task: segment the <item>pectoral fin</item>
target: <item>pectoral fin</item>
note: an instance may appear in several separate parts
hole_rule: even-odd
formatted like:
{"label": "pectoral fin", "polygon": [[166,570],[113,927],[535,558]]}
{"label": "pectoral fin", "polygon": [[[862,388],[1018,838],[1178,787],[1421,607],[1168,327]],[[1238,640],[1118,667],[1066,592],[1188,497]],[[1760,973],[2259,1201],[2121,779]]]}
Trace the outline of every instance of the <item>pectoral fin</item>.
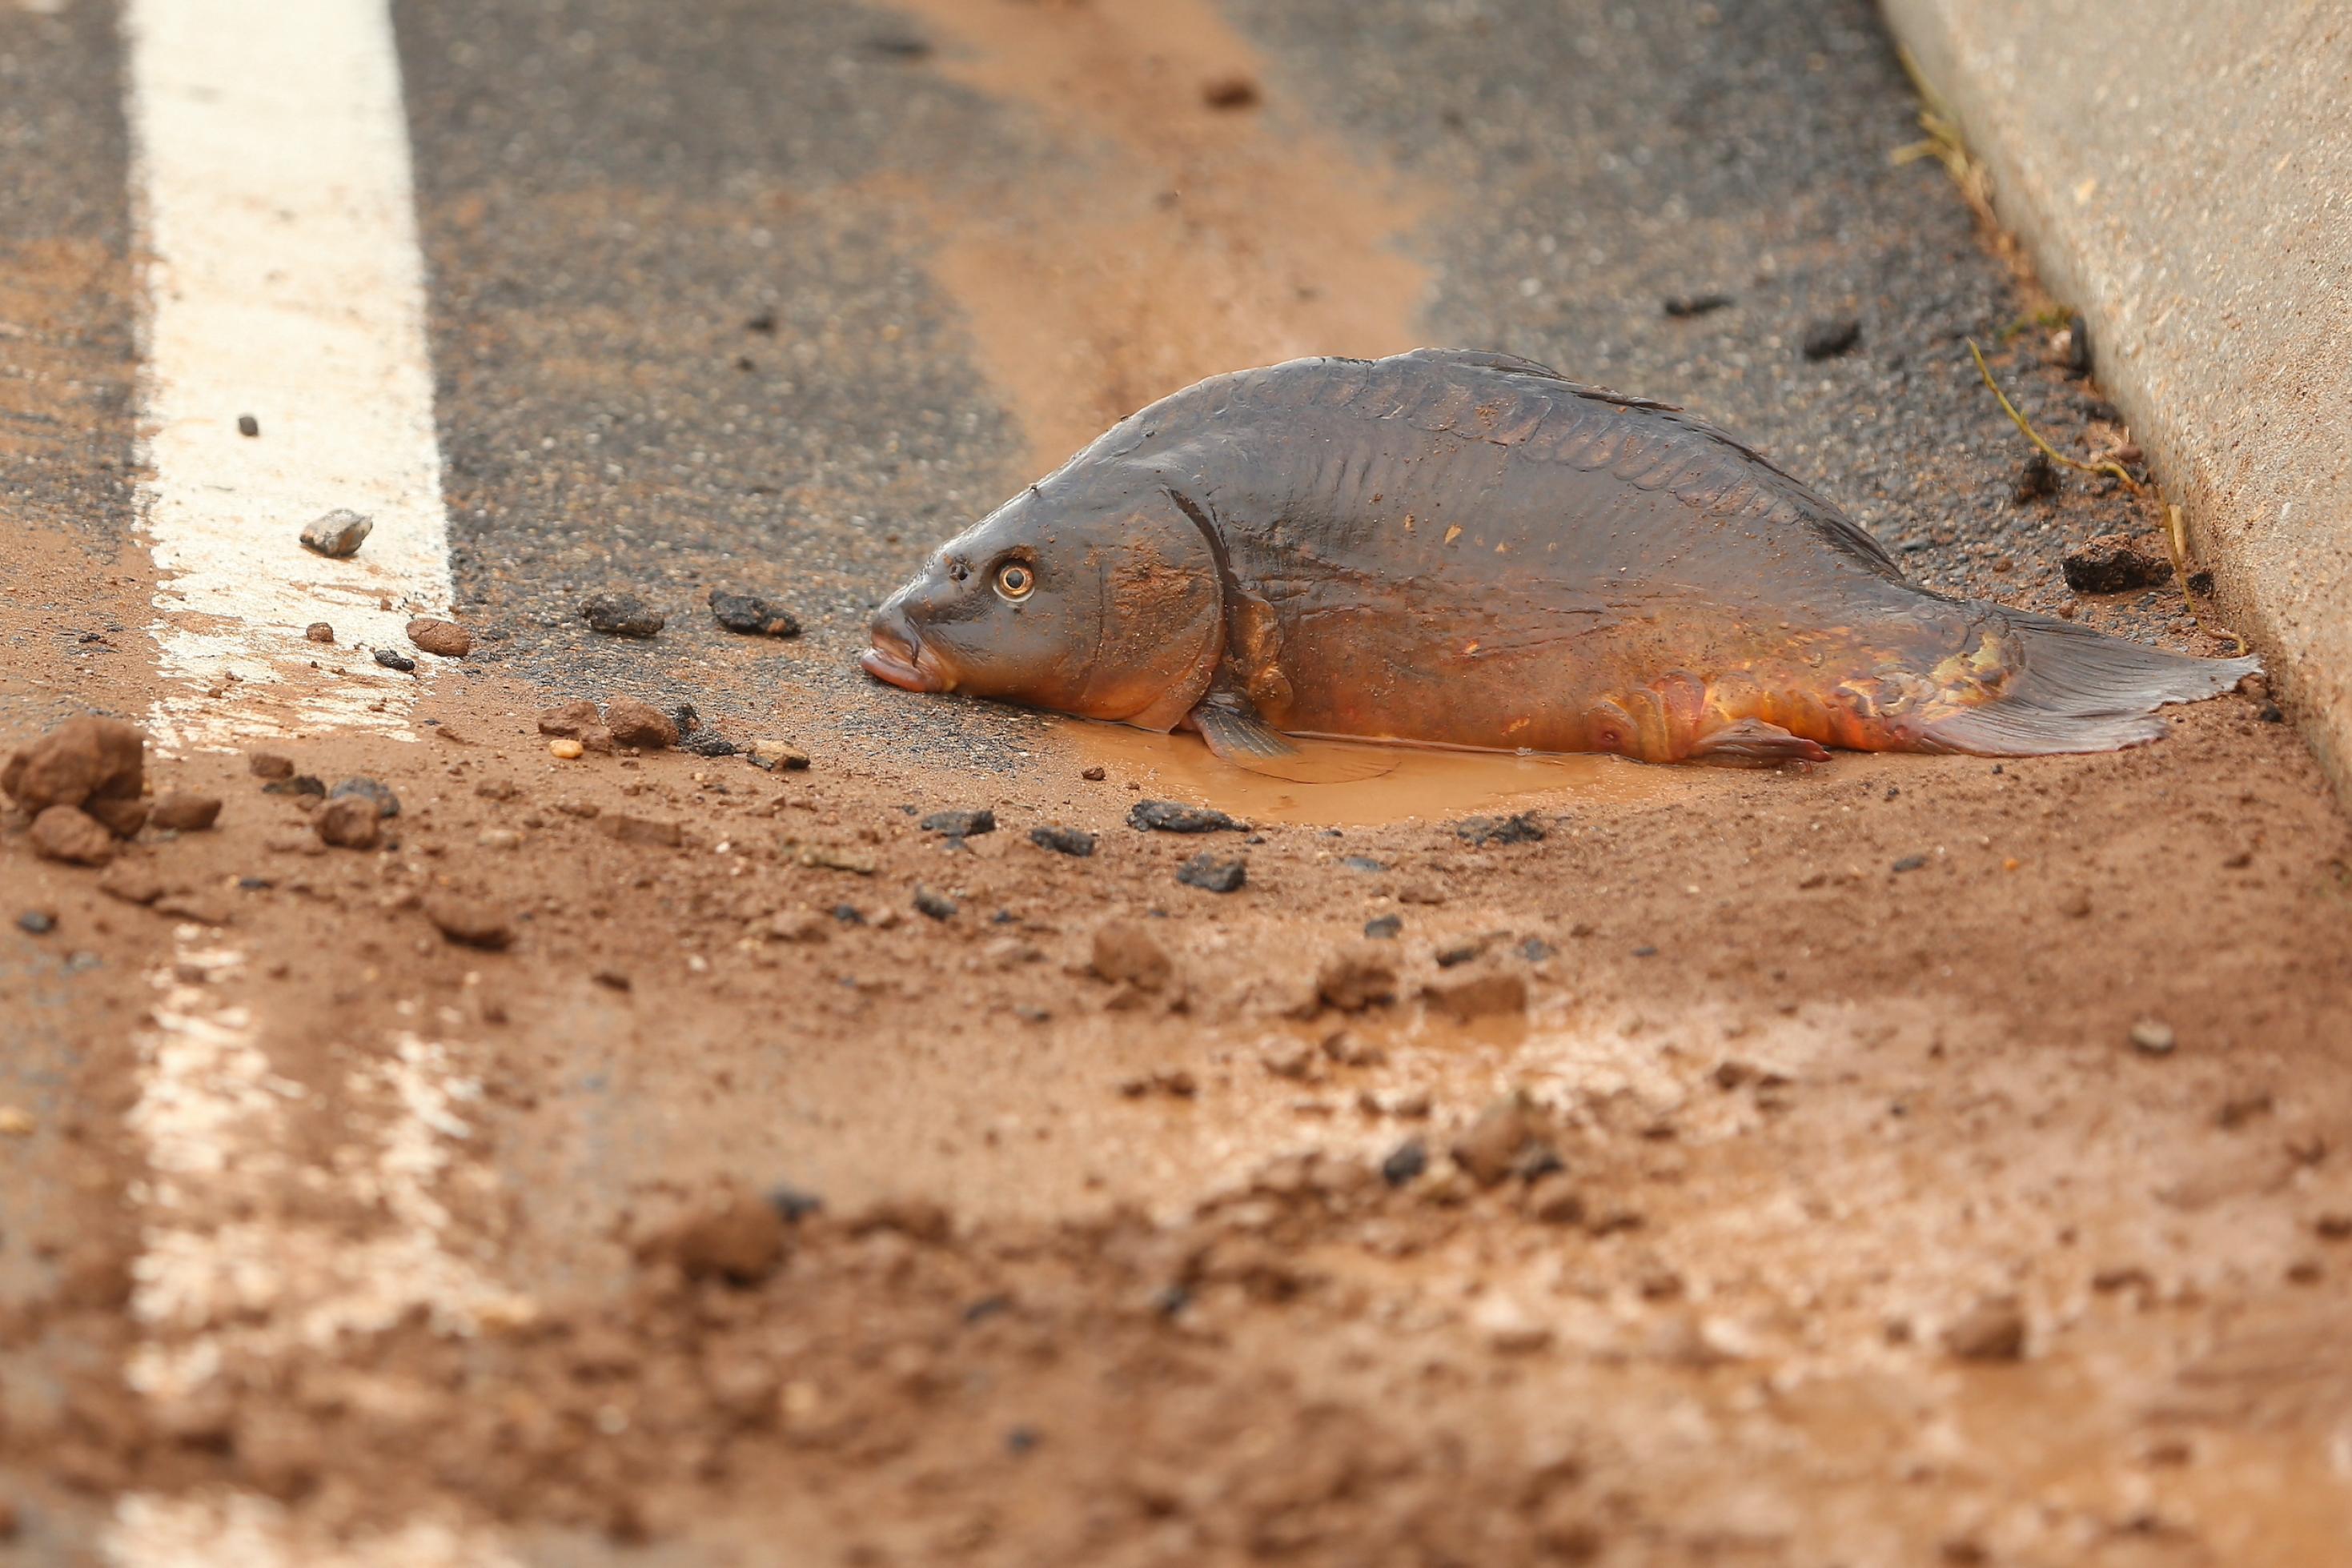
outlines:
{"label": "pectoral fin", "polygon": [[1312,752],[1302,749],[1252,714],[1214,701],[1202,703],[1189,718],[1214,755],[1232,765],[1269,777],[1307,784],[1357,782],[1382,776],[1394,769],[1395,762],[1374,752],[1320,746]]}
{"label": "pectoral fin", "polygon": [[1687,754],[1691,760],[1747,764],[1769,764],[1790,760],[1827,761],[1830,752],[1812,740],[1799,737],[1780,727],[1759,719],[1746,718],[1725,725],[1697,738]]}

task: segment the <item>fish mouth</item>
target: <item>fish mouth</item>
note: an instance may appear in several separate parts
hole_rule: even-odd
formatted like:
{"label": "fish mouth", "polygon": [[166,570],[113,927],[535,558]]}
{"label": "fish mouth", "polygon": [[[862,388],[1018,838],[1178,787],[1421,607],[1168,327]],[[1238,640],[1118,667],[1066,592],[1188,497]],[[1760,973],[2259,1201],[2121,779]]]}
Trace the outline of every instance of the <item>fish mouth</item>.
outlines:
{"label": "fish mouth", "polygon": [[950,690],[953,683],[939,669],[937,659],[929,649],[922,647],[910,630],[887,624],[877,624],[871,630],[871,645],[860,657],[860,664],[868,674],[893,686],[918,693],[937,693]]}

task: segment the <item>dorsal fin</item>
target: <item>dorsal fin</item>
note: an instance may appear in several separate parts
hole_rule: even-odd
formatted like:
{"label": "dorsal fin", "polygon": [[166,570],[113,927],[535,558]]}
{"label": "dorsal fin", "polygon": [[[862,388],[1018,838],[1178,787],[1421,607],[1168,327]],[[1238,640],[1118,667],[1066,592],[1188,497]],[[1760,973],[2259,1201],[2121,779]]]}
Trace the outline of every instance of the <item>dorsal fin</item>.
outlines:
{"label": "dorsal fin", "polygon": [[1497,350],[1439,348],[1424,348],[1400,354],[1394,358],[1490,370],[1544,380],[1577,395],[1629,407],[1679,412],[1679,406],[1573,381],[1538,361]]}
{"label": "dorsal fin", "polygon": [[1788,483],[1811,510],[1863,554],[1890,570],[1900,570],[1879,541],[1830,501],[1751,446],[1713,423],[1685,413],[1680,406],[1577,382],[1534,361],[1494,350],[1436,348],[1415,350],[1395,358],[1488,370],[1543,381],[1560,391],[1583,399],[1665,414],[1675,423],[1718,443]]}

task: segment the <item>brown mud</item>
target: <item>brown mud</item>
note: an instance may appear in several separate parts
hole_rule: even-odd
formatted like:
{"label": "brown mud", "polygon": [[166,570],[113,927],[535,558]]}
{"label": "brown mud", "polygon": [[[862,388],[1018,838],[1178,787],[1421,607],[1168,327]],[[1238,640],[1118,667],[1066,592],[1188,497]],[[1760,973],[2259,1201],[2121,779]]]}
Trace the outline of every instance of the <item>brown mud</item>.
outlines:
{"label": "brown mud", "polygon": [[[147,904],[30,852],[21,815],[0,816],[0,1015],[15,1049],[0,1090],[0,1435],[20,1556],[66,1562],[245,1502],[314,1562],[339,1544],[392,1560],[425,1523],[550,1562],[1080,1563],[2303,1564],[2333,1561],[2352,1531],[2352,1359],[2340,1329],[2352,1264],[2352,835],[2291,731],[2238,695],[2179,711],[2163,743],[2123,755],[2023,760],[1854,756],[1790,773],[1403,753],[1383,779],[1309,790],[1223,769],[1193,740],[1037,719],[1024,768],[991,775],[912,759],[795,684],[805,649],[745,643],[782,695],[759,727],[811,754],[805,772],[670,753],[554,758],[533,715],[572,692],[437,679],[418,745],[336,735],[274,743],[303,774],[380,779],[404,803],[376,850],[332,849],[237,756],[150,758],[152,786],[222,795],[220,826],[123,850],[160,890]],[[979,333],[1045,460],[1196,369],[1409,341],[1411,290],[1383,248],[1402,208],[1363,204],[1331,247],[1386,283],[1363,294],[1145,310],[1149,277],[1199,278],[1200,231],[1108,201],[1007,251],[947,249]],[[1124,47],[1199,116],[1181,209],[1233,212],[1330,176],[1316,150],[1276,157],[1244,127],[1198,100],[1196,77],[1255,67],[1197,24],[1149,48],[1093,38],[1156,9],[925,5],[940,26],[1079,78]],[[16,531],[9,681],[56,706],[140,713],[155,695],[148,659],[68,591],[89,549],[46,511]],[[1215,802],[1249,826],[1192,837],[1129,828],[1139,800]],[[505,921],[504,949],[461,946],[435,920],[454,895]],[[1069,112],[1119,158],[1139,141],[1118,93]],[[1104,371],[1069,375],[1041,346],[1066,305]],[[1055,278],[1039,269],[1064,241],[1118,234],[1129,253]],[[1231,894],[1176,880],[1202,852],[1247,865]],[[955,843],[922,818],[985,807],[998,826]],[[1457,831],[1462,818],[1526,813],[1541,838]],[[1086,859],[1032,842],[1041,826],[1093,832]],[[2127,602],[2083,599],[2084,619],[2130,629]],[[116,566],[126,626],[146,577]],[[873,687],[866,717],[924,699]],[[171,1094],[212,1130],[189,1145]],[[81,632],[125,644],[100,668]]]}

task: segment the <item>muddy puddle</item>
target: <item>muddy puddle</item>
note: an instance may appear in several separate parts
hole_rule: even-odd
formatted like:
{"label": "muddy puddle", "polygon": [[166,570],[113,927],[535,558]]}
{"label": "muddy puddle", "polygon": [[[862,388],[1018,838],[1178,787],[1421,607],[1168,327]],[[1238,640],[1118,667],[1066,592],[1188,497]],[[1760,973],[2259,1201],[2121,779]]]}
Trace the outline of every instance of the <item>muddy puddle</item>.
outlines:
{"label": "muddy puddle", "polygon": [[1632,806],[1690,799],[1705,783],[1685,771],[1658,768],[1614,757],[1483,754],[1307,740],[1297,742],[1307,757],[1333,758],[1377,775],[1342,782],[1296,783],[1258,774],[1219,760],[1194,735],[1152,733],[1116,725],[1066,719],[1051,725],[1045,745],[1050,754],[1081,767],[1102,766],[1112,781],[1137,783],[1145,794],[1210,805],[1248,821],[1335,827],[1372,826],[1502,810]]}

